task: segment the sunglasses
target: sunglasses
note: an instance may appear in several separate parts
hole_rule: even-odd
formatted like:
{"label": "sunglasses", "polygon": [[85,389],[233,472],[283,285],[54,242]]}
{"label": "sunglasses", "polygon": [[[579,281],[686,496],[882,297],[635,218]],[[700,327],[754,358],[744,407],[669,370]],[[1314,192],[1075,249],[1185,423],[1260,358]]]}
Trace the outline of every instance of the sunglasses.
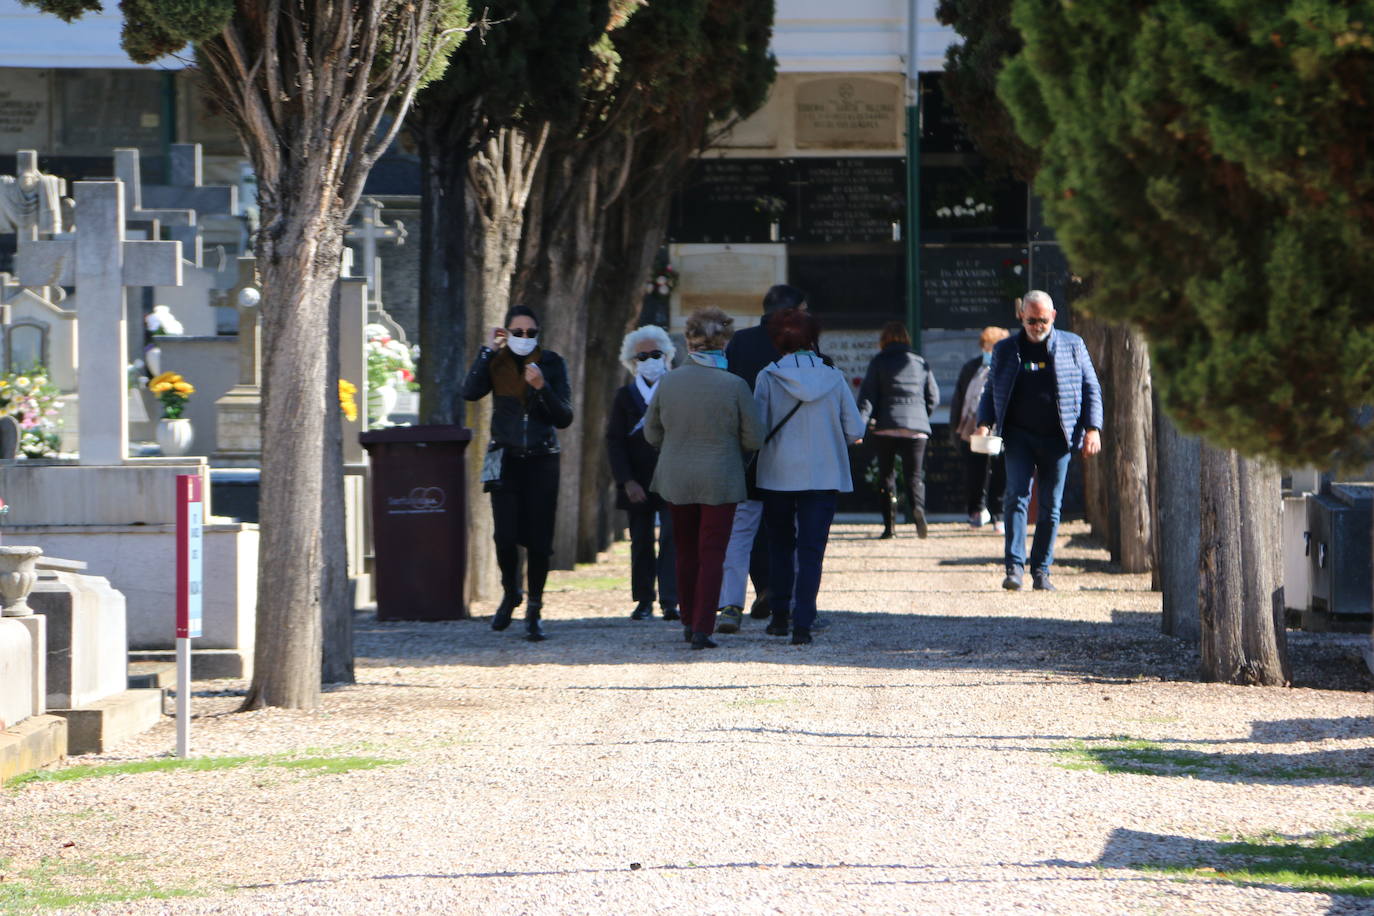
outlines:
{"label": "sunglasses", "polygon": [[1023,318],[1023,324],[1030,326],[1047,326],[1052,322],[1048,319],[1038,318]]}
{"label": "sunglasses", "polygon": [[636,360],[642,362],[651,359],[658,359],[663,357],[664,355],[663,351],[655,349],[650,351],[636,353],[634,357]]}
{"label": "sunglasses", "polygon": [[508,334],[513,337],[536,338],[539,332],[538,329],[506,329]]}

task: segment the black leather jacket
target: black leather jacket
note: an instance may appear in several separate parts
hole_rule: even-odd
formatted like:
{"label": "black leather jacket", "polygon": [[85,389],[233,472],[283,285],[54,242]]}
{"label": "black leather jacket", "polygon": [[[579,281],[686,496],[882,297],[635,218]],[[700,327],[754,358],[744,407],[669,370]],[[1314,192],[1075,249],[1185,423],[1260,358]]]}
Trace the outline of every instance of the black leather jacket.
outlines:
{"label": "black leather jacket", "polygon": [[[566,366],[561,356],[550,350],[542,350],[537,363],[544,375],[547,384],[541,389],[530,388],[524,406],[517,397],[493,395],[492,440],[495,445],[509,448],[515,456],[557,454],[560,448],[555,430],[569,427],[573,419],[571,395]],[[468,401],[476,401],[492,392],[490,366],[495,350],[482,346],[463,384],[462,397]]]}

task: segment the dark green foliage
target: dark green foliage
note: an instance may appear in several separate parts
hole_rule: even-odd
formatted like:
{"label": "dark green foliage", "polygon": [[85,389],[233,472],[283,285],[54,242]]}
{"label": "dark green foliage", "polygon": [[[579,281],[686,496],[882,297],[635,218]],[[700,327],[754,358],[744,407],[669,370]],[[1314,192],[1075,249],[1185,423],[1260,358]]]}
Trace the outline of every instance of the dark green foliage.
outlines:
{"label": "dark green foliage", "polygon": [[19,0],[22,4],[35,7],[43,11],[57,16],[63,20],[69,22],[79,18],[86,12],[99,12],[103,9],[99,0]]}
{"label": "dark green foliage", "polygon": [[1010,20],[1012,0],[940,0],[936,14],[941,23],[952,27],[960,34],[960,42],[948,48],[942,83],[943,90],[979,151],[993,161],[1008,166],[1018,179],[1031,182],[1038,167],[1038,151],[1021,139],[1004,104],[997,95],[997,80],[1006,61],[1022,49],[1022,39]]}
{"label": "dark green foliage", "polygon": [[1041,152],[1037,188],[1075,269],[1093,274],[1098,287],[1085,306],[1098,317],[1139,324],[1151,342],[1155,382],[1171,415],[1181,427],[1250,455],[1322,465],[1369,455],[1374,439],[1359,423],[1360,408],[1374,400],[1374,303],[1367,290],[1374,268],[1374,165],[1367,152],[1374,129],[1374,3],[1304,0],[1165,0],[1153,3],[1062,3],[1057,0],[1016,0],[1013,21],[1026,46],[1004,69],[999,88],[1023,139]]}
{"label": "dark green foliage", "polygon": [[[480,6],[493,25],[467,43],[463,54],[455,57],[442,79],[428,87],[418,100],[427,116],[457,108],[480,114],[491,128],[519,121],[564,120],[576,116],[584,84],[584,75],[618,5],[617,0],[497,0]],[[459,134],[453,140],[467,139],[465,121],[455,124]]]}

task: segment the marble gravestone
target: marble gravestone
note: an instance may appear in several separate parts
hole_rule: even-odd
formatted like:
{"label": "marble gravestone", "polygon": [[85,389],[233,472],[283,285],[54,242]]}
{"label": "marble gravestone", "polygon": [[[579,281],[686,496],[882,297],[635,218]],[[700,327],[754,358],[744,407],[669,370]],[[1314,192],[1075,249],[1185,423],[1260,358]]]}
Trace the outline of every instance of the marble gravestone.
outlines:
{"label": "marble gravestone", "polygon": [[230,217],[237,204],[237,188],[230,186],[205,186],[201,184],[202,160],[199,144],[174,144],[169,152],[173,183],[166,185],[144,184],[141,180],[139,151],[135,149],[115,149],[116,175],[126,186],[126,213],[131,229],[165,230],[167,237],[182,242],[183,274],[180,284],[154,286],[154,304],[168,306],[190,336],[213,336],[217,330],[216,299],[219,292],[233,285],[237,276],[220,250],[218,259],[207,265],[202,250],[202,231],[205,219]]}
{"label": "marble gravestone", "polygon": [[81,327],[78,341],[81,445],[80,462],[86,465],[119,465],[128,456],[126,341],[126,287],[174,285],[181,281],[181,243],[174,241],[129,241],[124,238],[125,208],[122,183],[116,182],[78,182],[76,186],[76,233],[73,239],[33,241],[20,245],[15,257],[18,276],[25,286],[75,286],[78,293],[78,315]]}

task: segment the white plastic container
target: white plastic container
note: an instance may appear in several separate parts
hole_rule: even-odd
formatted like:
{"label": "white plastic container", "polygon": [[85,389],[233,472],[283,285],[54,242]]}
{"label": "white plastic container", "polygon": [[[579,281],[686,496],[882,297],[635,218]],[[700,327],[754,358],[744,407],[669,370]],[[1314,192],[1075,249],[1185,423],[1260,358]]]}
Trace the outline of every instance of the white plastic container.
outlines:
{"label": "white plastic container", "polygon": [[999,436],[973,434],[970,439],[970,448],[973,452],[993,456],[1001,454],[1003,449],[1003,439]]}

